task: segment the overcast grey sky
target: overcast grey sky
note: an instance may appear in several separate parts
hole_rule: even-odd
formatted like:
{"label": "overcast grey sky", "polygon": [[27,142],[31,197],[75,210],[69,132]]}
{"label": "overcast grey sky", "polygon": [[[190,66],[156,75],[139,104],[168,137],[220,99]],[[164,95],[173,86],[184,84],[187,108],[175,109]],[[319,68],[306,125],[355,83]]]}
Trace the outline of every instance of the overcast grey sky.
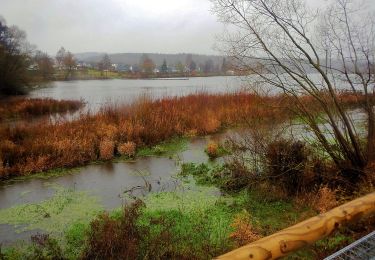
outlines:
{"label": "overcast grey sky", "polygon": [[216,53],[212,50],[215,40],[215,34],[222,32],[222,26],[210,12],[210,2],[206,0],[90,0],[0,0],[0,13],[6,20],[9,25],[14,24],[26,31],[30,43],[36,44],[38,48],[51,54],[55,54],[61,45],[73,52],[97,51],[104,52],[150,52],[173,53],[187,52],[207,54]]}
{"label": "overcast grey sky", "polygon": [[[94,51],[114,53],[115,52],[142,52],[178,53],[185,52],[208,54],[217,54],[212,48],[215,42],[215,35],[221,34],[223,27],[210,12],[211,3],[207,0],[0,0],[0,13],[7,21],[9,25],[14,24],[27,32],[28,40],[42,50],[54,55],[61,46],[75,53],[79,52]],[[326,0],[306,0],[312,3],[326,2]],[[374,6],[375,0],[367,0]]]}

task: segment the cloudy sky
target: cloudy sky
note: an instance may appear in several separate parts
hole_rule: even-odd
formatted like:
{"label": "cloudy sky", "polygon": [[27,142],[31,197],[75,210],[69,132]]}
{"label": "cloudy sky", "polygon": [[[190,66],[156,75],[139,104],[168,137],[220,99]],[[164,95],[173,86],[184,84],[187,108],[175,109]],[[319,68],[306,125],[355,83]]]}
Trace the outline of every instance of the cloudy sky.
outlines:
{"label": "cloudy sky", "polygon": [[173,53],[187,52],[207,54],[216,53],[212,48],[215,42],[215,35],[222,31],[222,26],[210,12],[210,2],[205,0],[64,0],[0,0],[0,14],[4,17],[8,24],[15,24],[27,32],[28,40],[40,49],[52,54],[56,53],[58,48],[62,46],[73,52],[97,51],[102,52],[150,52]]}
{"label": "cloudy sky", "polygon": [[[0,0],[0,15],[6,19],[9,25],[14,24],[26,31],[30,42],[36,45],[40,49],[54,55],[61,46],[75,53],[91,51],[106,52],[145,52],[176,53],[187,52],[205,54],[217,54],[213,49],[215,42],[215,36],[223,32],[223,26],[219,23],[214,15],[210,13],[211,3],[207,0]],[[306,0],[312,3],[323,2],[327,0]],[[375,0],[368,0],[374,4]]]}

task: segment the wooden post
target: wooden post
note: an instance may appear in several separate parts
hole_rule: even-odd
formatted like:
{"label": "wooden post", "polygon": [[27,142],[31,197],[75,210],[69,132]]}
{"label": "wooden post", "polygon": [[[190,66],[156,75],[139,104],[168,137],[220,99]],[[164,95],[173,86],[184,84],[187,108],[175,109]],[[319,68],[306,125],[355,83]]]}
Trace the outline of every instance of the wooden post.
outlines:
{"label": "wooden post", "polygon": [[218,257],[217,259],[257,259],[275,259],[286,255],[327,236],[342,225],[357,221],[363,217],[369,216],[375,213],[375,192],[347,203],[333,209],[323,214],[316,216],[264,238],[244,246]]}

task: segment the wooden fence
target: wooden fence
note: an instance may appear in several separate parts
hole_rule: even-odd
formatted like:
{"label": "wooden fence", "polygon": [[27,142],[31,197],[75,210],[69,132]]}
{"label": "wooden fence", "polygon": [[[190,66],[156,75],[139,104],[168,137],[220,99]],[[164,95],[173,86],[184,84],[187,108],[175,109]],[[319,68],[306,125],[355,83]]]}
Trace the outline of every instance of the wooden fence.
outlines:
{"label": "wooden fence", "polygon": [[353,222],[357,221],[361,218],[375,214],[375,192],[359,198],[335,208],[323,214],[311,218],[295,225],[287,228],[267,237],[261,239],[232,251],[216,258],[221,260],[228,259],[276,259],[284,256],[329,235],[335,230],[341,226]]}

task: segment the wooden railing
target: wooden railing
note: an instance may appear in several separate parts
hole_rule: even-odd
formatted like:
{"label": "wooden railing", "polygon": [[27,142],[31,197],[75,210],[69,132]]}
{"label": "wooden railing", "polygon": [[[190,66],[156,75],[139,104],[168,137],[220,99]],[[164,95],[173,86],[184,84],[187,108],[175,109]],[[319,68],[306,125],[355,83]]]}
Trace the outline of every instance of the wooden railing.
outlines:
{"label": "wooden railing", "polygon": [[361,218],[375,214],[375,192],[366,196],[359,198],[335,208],[323,214],[311,218],[295,225],[287,228],[267,237],[261,239],[232,251],[216,258],[221,260],[228,259],[276,259],[282,257],[303,247],[327,236],[342,225],[357,221]]}

